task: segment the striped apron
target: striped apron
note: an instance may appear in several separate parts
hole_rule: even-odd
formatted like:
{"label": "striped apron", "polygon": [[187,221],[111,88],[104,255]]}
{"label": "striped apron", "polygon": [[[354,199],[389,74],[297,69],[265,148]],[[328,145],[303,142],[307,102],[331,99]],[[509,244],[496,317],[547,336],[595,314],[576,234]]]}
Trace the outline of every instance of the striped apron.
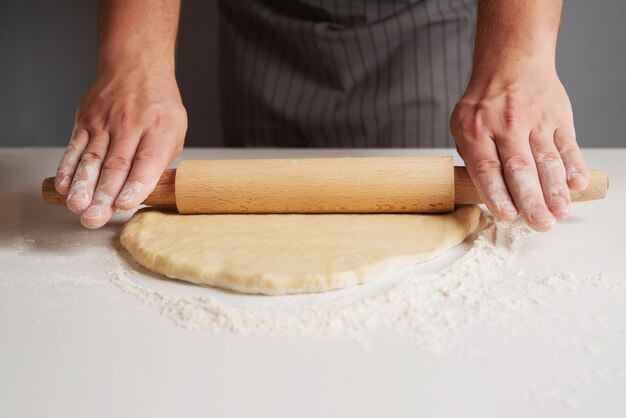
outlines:
{"label": "striped apron", "polygon": [[220,97],[222,126],[226,146],[347,147],[451,147],[454,143],[449,131],[449,119],[451,112],[464,90],[471,67],[471,50],[476,0],[220,0]]}

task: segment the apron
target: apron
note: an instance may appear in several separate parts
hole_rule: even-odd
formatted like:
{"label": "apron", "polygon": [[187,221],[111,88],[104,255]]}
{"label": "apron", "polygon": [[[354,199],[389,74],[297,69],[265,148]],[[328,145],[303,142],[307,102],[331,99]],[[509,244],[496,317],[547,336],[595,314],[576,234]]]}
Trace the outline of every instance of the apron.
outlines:
{"label": "apron", "polygon": [[453,147],[454,142],[449,131],[449,116],[464,91],[470,71],[475,9],[475,0],[220,0],[220,88],[221,120],[226,146],[332,147]]}

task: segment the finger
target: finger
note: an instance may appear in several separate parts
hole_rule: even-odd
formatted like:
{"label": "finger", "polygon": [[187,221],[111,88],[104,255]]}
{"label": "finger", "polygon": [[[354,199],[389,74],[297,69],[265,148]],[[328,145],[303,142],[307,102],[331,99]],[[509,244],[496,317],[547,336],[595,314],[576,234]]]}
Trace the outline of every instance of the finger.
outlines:
{"label": "finger", "polygon": [[161,135],[156,135],[148,132],[141,140],[137,149],[134,159],[131,171],[122,189],[115,202],[115,206],[120,209],[126,210],[131,209],[140,204],[152,191],[156,185],[161,175],[175,154],[175,145],[176,141],[165,138]]}
{"label": "finger", "polygon": [[511,197],[507,189],[502,173],[501,166],[496,147],[491,138],[485,137],[481,140],[477,141],[473,141],[471,149],[460,149],[460,153],[463,157],[470,175],[475,184],[480,197],[494,215],[500,219],[511,221],[515,219],[518,213],[514,205]]}
{"label": "finger", "polygon": [[106,156],[103,162],[99,180],[92,201],[81,217],[81,221],[84,226],[92,229],[101,227],[109,221],[115,210],[114,202],[118,195],[131,169],[132,163],[139,141],[139,132],[133,133],[125,132],[117,134],[113,132],[111,135],[111,142]]}
{"label": "finger", "polygon": [[553,215],[558,219],[564,219],[568,214],[571,200],[564,167],[563,162],[554,143],[553,132],[549,131],[532,131],[530,137],[531,149],[536,166],[546,205]]}
{"label": "finger", "polygon": [[503,173],[507,187],[521,216],[529,226],[538,231],[547,231],[555,224],[556,220],[546,206],[533,157],[529,144],[529,138],[519,135],[499,139],[498,144],[498,152],[503,165]]}
{"label": "finger", "polygon": [[98,181],[103,160],[107,152],[109,141],[108,133],[104,132],[99,132],[92,136],[90,132],[90,141],[82,155],[74,176],[67,200],[67,205],[70,210],[79,213],[84,211],[89,205],[92,199],[95,187]]}
{"label": "finger", "polygon": [[565,167],[567,182],[570,189],[576,191],[580,191],[587,187],[589,180],[589,172],[580,148],[577,144],[574,131],[564,128],[558,128],[554,134],[554,142],[560,154]]}
{"label": "finger", "polygon": [[89,140],[89,134],[85,129],[79,128],[75,128],[69,143],[67,146],[59,164],[55,178],[55,189],[61,194],[66,196],[69,192],[71,183],[81,156],[88,144]]}

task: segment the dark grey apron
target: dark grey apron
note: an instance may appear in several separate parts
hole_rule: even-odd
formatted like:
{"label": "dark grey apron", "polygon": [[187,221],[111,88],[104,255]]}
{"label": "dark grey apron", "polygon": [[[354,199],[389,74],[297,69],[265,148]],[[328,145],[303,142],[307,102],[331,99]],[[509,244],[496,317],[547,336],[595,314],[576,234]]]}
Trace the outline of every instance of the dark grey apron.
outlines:
{"label": "dark grey apron", "polygon": [[348,147],[451,147],[454,143],[449,131],[449,115],[464,90],[470,70],[475,0],[220,0],[220,89],[222,120],[225,142],[229,146]]}

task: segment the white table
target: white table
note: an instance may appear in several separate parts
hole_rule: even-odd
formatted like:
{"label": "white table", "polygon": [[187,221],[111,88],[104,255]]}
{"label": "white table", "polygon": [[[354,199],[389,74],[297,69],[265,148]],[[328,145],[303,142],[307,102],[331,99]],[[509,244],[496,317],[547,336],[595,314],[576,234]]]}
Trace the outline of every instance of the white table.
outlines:
{"label": "white table", "polygon": [[[451,349],[440,353],[417,349],[382,329],[370,332],[371,348],[365,349],[347,337],[305,338],[253,337],[182,329],[155,309],[111,283],[104,255],[128,214],[118,215],[110,225],[94,232],[82,229],[76,217],[63,208],[46,206],[40,200],[40,180],[53,174],[62,151],[58,148],[0,149],[0,352],[0,417],[233,417],[237,416],[348,417],[622,417],[626,416],[626,194],[626,149],[585,150],[590,167],[606,169],[612,182],[607,200],[577,204],[569,220],[559,224],[551,233],[528,236],[525,247],[533,249],[520,262],[524,280],[539,274],[567,271],[580,275],[601,275],[614,287],[568,298],[554,306],[555,319],[560,311],[570,316],[542,329],[500,341],[480,338],[487,322],[469,336],[475,354]],[[187,149],[183,159],[318,156],[431,155],[452,154],[453,150],[283,150]],[[582,344],[555,344],[551,334],[568,335]]]}

